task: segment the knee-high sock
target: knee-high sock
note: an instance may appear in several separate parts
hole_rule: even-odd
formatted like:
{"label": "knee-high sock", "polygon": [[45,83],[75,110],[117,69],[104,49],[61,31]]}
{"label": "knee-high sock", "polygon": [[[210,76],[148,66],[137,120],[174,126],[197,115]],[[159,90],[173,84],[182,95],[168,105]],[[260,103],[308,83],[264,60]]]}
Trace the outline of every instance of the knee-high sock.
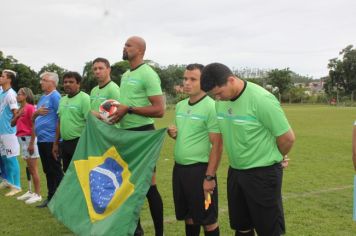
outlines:
{"label": "knee-high sock", "polygon": [[185,228],[186,236],[199,236],[200,234],[201,225],[185,224]]}
{"label": "knee-high sock", "polygon": [[150,210],[152,218],[154,223],[155,233],[156,236],[162,236],[163,234],[163,202],[161,197],[157,189],[156,185],[152,185],[149,190],[146,196],[148,200]]}
{"label": "knee-high sock", "polygon": [[142,227],[140,223],[140,219],[139,218],[138,223],[136,229],[134,233],[134,236],[140,236],[144,235],[144,232]]}

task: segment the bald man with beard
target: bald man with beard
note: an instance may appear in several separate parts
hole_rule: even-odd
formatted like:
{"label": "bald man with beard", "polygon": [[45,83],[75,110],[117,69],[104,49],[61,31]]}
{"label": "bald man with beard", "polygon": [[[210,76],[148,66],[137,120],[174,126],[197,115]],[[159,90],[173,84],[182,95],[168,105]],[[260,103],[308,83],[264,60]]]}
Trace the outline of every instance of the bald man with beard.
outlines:
{"label": "bald man with beard", "polygon": [[[153,118],[162,118],[164,114],[164,100],[163,98],[160,79],[156,72],[147,64],[143,60],[146,48],[146,44],[144,39],[137,36],[132,36],[126,42],[123,51],[123,60],[128,60],[130,65],[130,69],[124,73],[121,79],[120,90],[121,90],[120,99],[120,104],[116,113],[113,114],[111,122],[120,122],[121,128],[128,130],[140,131],[155,130]],[[148,200],[150,209],[154,224],[156,236],[163,236],[163,204],[162,199],[157,189],[155,173],[152,178],[151,186],[146,196]],[[139,222],[136,230],[135,235],[143,235],[143,231]]]}

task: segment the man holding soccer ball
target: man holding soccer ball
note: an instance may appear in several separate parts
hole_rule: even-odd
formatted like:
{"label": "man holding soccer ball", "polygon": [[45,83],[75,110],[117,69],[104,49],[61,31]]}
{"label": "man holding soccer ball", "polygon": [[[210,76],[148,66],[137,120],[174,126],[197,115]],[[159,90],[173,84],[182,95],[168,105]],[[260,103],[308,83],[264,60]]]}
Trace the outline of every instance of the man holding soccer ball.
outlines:
{"label": "man holding soccer ball", "polygon": [[[117,105],[118,109],[112,116],[111,122],[120,122],[121,128],[129,130],[141,131],[152,130],[154,129],[154,120],[151,118],[161,118],[164,114],[164,101],[160,84],[160,79],[156,72],[151,67],[145,63],[143,59],[145,52],[146,44],[143,38],[136,36],[132,36],[126,42],[123,51],[123,60],[128,60],[131,68],[123,74],[120,85],[121,87],[120,105]],[[154,224],[156,235],[163,235],[163,203],[160,195],[157,189],[156,184],[155,175],[153,175],[151,186],[147,194],[150,209]],[[135,235],[142,235],[142,230],[139,223]]]}
{"label": "man holding soccer ball", "polygon": [[111,69],[109,61],[107,59],[98,57],[94,60],[92,65],[92,69],[97,80],[98,85],[91,90],[90,97],[91,108],[94,114],[100,119],[99,113],[98,115],[100,105],[105,101],[109,99],[113,99],[119,102],[120,94],[120,88],[116,83],[111,80],[110,75]]}

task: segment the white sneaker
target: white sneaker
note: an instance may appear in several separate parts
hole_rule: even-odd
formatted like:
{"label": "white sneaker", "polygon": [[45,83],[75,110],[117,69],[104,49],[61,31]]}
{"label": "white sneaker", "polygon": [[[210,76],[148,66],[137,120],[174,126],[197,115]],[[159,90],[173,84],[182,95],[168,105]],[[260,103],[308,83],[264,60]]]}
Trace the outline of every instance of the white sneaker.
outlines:
{"label": "white sneaker", "polygon": [[29,191],[26,192],[26,193],[18,197],[17,196],[17,200],[26,200],[30,198],[35,194]]}
{"label": "white sneaker", "polygon": [[32,197],[25,201],[26,204],[32,204],[37,202],[42,201],[42,197],[39,195],[35,193],[34,193]]}
{"label": "white sneaker", "polygon": [[15,188],[13,186],[9,192],[4,195],[6,196],[13,196],[22,191],[21,189]]}
{"label": "white sneaker", "polygon": [[0,183],[0,189],[4,189],[9,187],[8,183],[4,180]]}

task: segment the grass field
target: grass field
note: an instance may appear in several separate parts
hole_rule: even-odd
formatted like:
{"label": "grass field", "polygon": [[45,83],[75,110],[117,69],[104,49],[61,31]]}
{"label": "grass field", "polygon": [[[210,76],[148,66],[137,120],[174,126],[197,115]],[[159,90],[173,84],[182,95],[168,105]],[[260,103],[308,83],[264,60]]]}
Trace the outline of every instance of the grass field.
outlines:
{"label": "grass field", "polygon": [[[341,236],[356,235],[356,223],[352,221],[352,188],[354,172],[351,159],[351,142],[352,124],[356,117],[356,108],[318,106],[296,106],[292,105],[283,107],[296,134],[297,140],[293,149],[289,156],[291,165],[284,171],[283,193],[287,232],[287,236],[316,235],[333,235]],[[0,235],[72,235],[71,232],[53,218],[47,209],[38,209],[33,206],[29,206],[13,198],[4,197],[5,190],[0,190]],[[167,136],[157,165],[158,179],[158,187],[162,195],[164,203],[165,231],[166,236],[184,235],[184,223],[175,221],[171,184],[171,172],[173,164],[172,154],[174,142]],[[221,235],[233,235],[228,222],[226,195],[226,172],[228,166],[226,154],[224,155],[218,172],[219,182],[219,220]],[[147,203],[145,203],[141,215],[141,221],[145,230],[145,235],[154,235],[153,226],[150,216]],[[157,120],[157,127],[165,127],[173,121],[174,110],[168,110],[164,119]],[[41,175],[43,193],[45,196],[45,177]],[[22,185],[26,188],[25,174],[22,174]],[[24,161],[21,160],[23,173]]]}

